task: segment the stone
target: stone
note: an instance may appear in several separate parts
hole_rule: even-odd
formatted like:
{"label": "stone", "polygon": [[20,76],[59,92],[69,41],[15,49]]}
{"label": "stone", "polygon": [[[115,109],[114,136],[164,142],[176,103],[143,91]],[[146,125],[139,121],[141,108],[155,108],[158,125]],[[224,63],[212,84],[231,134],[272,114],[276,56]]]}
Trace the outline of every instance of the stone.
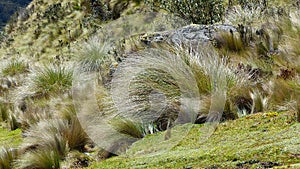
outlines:
{"label": "stone", "polygon": [[151,33],[147,33],[141,36],[140,37],[141,41],[143,42],[147,45],[149,45],[153,43],[160,43],[168,41],[169,42],[177,44],[180,43],[189,44],[193,44],[197,43],[204,44],[208,43],[212,40],[213,40],[217,32],[221,31],[230,32],[236,32],[237,30],[234,26],[228,25],[202,25],[192,24],[175,30],[160,32]]}

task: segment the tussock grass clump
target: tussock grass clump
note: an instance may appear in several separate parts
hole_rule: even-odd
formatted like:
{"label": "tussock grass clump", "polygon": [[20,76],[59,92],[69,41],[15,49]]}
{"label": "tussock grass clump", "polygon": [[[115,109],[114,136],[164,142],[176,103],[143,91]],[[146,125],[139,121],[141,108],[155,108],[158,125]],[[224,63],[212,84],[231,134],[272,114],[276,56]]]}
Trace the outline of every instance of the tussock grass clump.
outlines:
{"label": "tussock grass clump", "polygon": [[9,117],[9,106],[8,108],[7,104],[0,102],[0,120],[3,121],[7,121]]}
{"label": "tussock grass clump", "polygon": [[17,169],[60,169],[60,156],[58,152],[54,150],[44,149],[45,150],[40,150],[28,152],[24,155],[19,158],[16,162],[15,165]]}
{"label": "tussock grass clump", "polygon": [[46,66],[38,69],[33,72],[32,73],[28,80],[29,85],[25,87],[25,93],[28,92],[34,97],[41,98],[46,97],[47,99],[50,95],[54,95],[61,94],[67,92],[71,88],[72,84],[73,76],[73,71],[65,67],[59,66]]}
{"label": "tussock grass clump", "polygon": [[18,153],[16,149],[9,148],[5,148],[3,146],[0,152],[0,168],[3,169],[11,169],[13,166],[13,161],[18,157]]}
{"label": "tussock grass clump", "polygon": [[21,125],[17,118],[15,114],[10,114],[8,121],[10,129],[11,130],[15,130],[21,127]]}
{"label": "tussock grass clump", "polygon": [[249,85],[245,85],[241,87],[233,87],[229,93],[228,96],[228,100],[229,98],[230,102],[234,107],[233,111],[239,112],[238,113],[238,115],[241,116],[247,115],[251,114],[252,106],[253,102],[251,97],[250,94],[252,87]]}
{"label": "tussock grass clump", "polygon": [[[170,49],[175,53],[176,53],[183,58],[193,73],[198,87],[201,101],[198,117],[195,123],[200,123],[205,122],[205,120],[223,120],[236,119],[238,116],[237,111],[244,108],[248,115],[251,111],[252,100],[250,97],[249,93],[256,82],[251,80],[252,74],[254,72],[237,71],[234,65],[228,57],[225,57],[213,50],[211,50],[212,46],[198,46],[198,48],[194,48],[178,44],[180,45]],[[236,36],[240,42],[241,48],[232,46],[231,50],[243,50],[244,47],[239,36]],[[231,36],[230,32],[227,36]],[[244,93],[248,91],[248,95]],[[223,118],[221,115],[223,112]],[[232,43],[233,41],[228,42]]]}
{"label": "tussock grass clump", "polygon": [[78,60],[82,71],[89,71],[87,72],[96,71],[100,71],[100,70],[104,71],[108,70],[111,62],[111,59],[108,54],[107,47],[99,38],[95,36],[95,37],[92,38],[87,42],[82,45],[81,49],[78,53]]}
{"label": "tussock grass clump", "polygon": [[153,134],[159,131],[159,130],[155,122],[151,122],[145,123],[123,117],[113,117],[115,118],[111,119],[110,124],[113,128],[114,129],[120,133],[126,135],[130,137],[137,138],[142,138],[149,134]]}
{"label": "tussock grass clump", "polygon": [[36,124],[33,125],[24,133],[25,137],[24,142],[22,146],[25,154],[21,156],[19,160],[16,163],[19,168],[56,168],[60,168],[60,164],[59,160],[64,159],[70,150],[77,150],[82,151],[87,143],[91,143],[84,131],[81,127],[79,121],[72,116],[72,119],[68,120],[55,119],[47,120],[42,120]]}
{"label": "tussock grass clump", "polygon": [[144,134],[142,130],[142,125],[140,123],[132,121],[133,120],[122,118],[124,117],[116,117],[110,121],[110,123],[114,129],[120,133],[121,133],[134,138],[143,138],[144,136]]}
{"label": "tussock grass clump", "polygon": [[82,150],[85,145],[90,142],[89,138],[81,127],[79,122],[76,118],[69,122],[65,120],[54,119],[52,120],[43,120],[38,123],[34,125],[25,133],[26,139],[24,140],[25,144],[24,145],[25,147],[29,145],[35,145],[40,148],[47,147],[51,149],[56,149],[60,155],[64,156],[69,149],[73,149]]}
{"label": "tussock grass clump", "polygon": [[41,150],[45,149],[54,150],[62,157],[64,157],[68,151],[68,148],[66,139],[62,136],[61,131],[62,129],[66,129],[66,127],[68,127],[64,121],[60,120],[43,120],[45,121],[41,121],[35,125],[31,126],[31,128],[23,134],[26,136],[26,137],[23,144],[24,149],[30,149],[31,146],[35,147],[35,149],[41,149]]}
{"label": "tussock grass clump", "polygon": [[[225,119],[228,118],[237,117],[236,112],[233,112],[233,107],[231,106],[236,106],[232,98],[235,96],[231,94],[236,90],[249,87],[251,83],[249,80],[249,74],[245,73],[238,73],[240,74],[235,73],[235,70],[226,57],[220,57],[217,52],[206,49],[208,48],[204,48],[200,50],[202,51],[197,51],[197,53],[190,55],[190,63],[193,63],[198,66],[198,68],[202,69],[202,72],[206,75],[204,79],[208,78],[210,83],[204,83],[208,86],[198,86],[200,90],[200,88],[207,88],[209,92],[205,95],[210,97],[208,97],[204,98],[203,106],[202,111],[206,112],[214,110],[216,112],[220,112],[224,113]],[[197,76],[200,74],[195,74],[195,78],[203,78],[203,76]],[[201,79],[196,81],[202,81]],[[209,102],[208,98],[211,100]]]}
{"label": "tussock grass clump", "polygon": [[293,100],[293,96],[295,92],[291,85],[286,81],[282,79],[276,79],[271,82],[270,83],[269,89],[270,101],[269,101],[272,106],[273,107],[279,109],[287,110],[287,103]]}
{"label": "tussock grass clump", "polygon": [[65,108],[70,106],[71,102],[70,104],[71,99],[69,95],[68,94],[66,95],[59,95],[55,97],[46,98],[34,99],[27,99],[18,103],[17,102],[15,113],[13,114],[17,114],[18,120],[21,124],[22,129],[25,130],[29,129],[31,125],[37,124],[39,121],[44,120],[49,120],[53,119],[60,118],[67,120],[71,119],[69,117],[65,117],[62,115],[65,110]]}
{"label": "tussock grass clump", "polygon": [[68,127],[62,130],[62,134],[66,139],[68,143],[69,148],[72,150],[74,149],[79,150],[83,150],[84,146],[87,144],[91,143],[91,141],[88,136],[85,132],[80,123],[76,115],[76,110],[73,104],[72,104],[63,109],[61,114],[60,115],[66,122]]}
{"label": "tussock grass clump", "polygon": [[69,146],[71,150],[72,149],[82,150],[86,144],[90,143],[91,142],[89,138],[81,126],[79,121],[77,118],[73,118],[68,124],[68,130],[66,130],[63,132],[64,138],[65,136],[68,143],[68,147]]}
{"label": "tussock grass clump", "polygon": [[22,61],[13,60],[2,70],[2,74],[5,76],[13,76],[28,72],[29,72],[29,68],[27,64]]}
{"label": "tussock grass clump", "polygon": [[29,127],[37,123],[42,120],[48,120],[52,118],[53,118],[54,114],[49,112],[50,111],[44,110],[46,109],[42,107],[40,108],[32,108],[29,106],[31,108],[27,108],[30,109],[25,112],[21,113],[18,117],[19,120],[21,124],[21,128],[24,130],[31,128]]}
{"label": "tussock grass clump", "polygon": [[298,102],[297,104],[297,113],[296,111],[297,115],[296,113],[297,117],[297,122],[300,122],[300,107]]}
{"label": "tussock grass clump", "polygon": [[8,103],[4,103],[0,102],[0,122],[5,122],[7,123],[10,130],[12,131],[17,129],[21,127],[21,124],[18,119],[16,114],[13,113],[14,111],[13,107],[9,104]]}
{"label": "tussock grass clump", "polygon": [[299,60],[300,52],[299,44],[298,40],[300,37],[300,12],[294,12],[290,14],[290,18],[284,18],[280,25],[284,31],[283,36],[283,43],[280,44],[280,46],[283,50],[283,52],[284,52],[282,56],[284,59],[286,63],[283,64],[287,64],[292,67],[295,68],[298,73],[300,72]]}
{"label": "tussock grass clump", "polygon": [[255,90],[257,91],[252,91],[250,94],[252,101],[253,101],[252,106],[251,114],[255,113],[262,112],[266,111],[267,105],[267,101],[269,100],[265,97],[264,97],[262,93],[259,92],[261,91]]}
{"label": "tussock grass clump", "polygon": [[296,118],[297,122],[300,122],[300,102],[299,95],[298,97],[295,104],[294,108],[296,112]]}
{"label": "tussock grass clump", "polygon": [[51,93],[57,93],[61,92],[62,93],[70,89],[72,82],[72,72],[68,70],[65,68],[60,67],[56,68],[52,68],[46,67],[45,69],[40,72],[37,73],[37,76],[35,80],[34,78],[34,82],[36,89],[35,91],[44,95],[48,95]]}
{"label": "tussock grass clump", "polygon": [[72,103],[71,105],[67,105],[61,112],[60,110],[59,116],[65,120],[69,121],[67,122],[70,123],[74,120],[72,119],[74,119],[78,118],[76,116],[76,110],[74,105]]}
{"label": "tussock grass clump", "polygon": [[221,32],[220,34],[215,37],[216,43],[217,48],[221,48],[227,50],[225,51],[235,52],[239,53],[239,52],[243,51],[245,47],[244,45],[245,45],[239,35],[236,34],[232,32]]}
{"label": "tussock grass clump", "polygon": [[204,70],[196,66],[193,65],[191,66],[195,68],[192,68],[194,74],[195,74],[198,87],[200,95],[201,94],[209,94],[209,93],[211,90],[211,80],[208,75],[204,72]]}

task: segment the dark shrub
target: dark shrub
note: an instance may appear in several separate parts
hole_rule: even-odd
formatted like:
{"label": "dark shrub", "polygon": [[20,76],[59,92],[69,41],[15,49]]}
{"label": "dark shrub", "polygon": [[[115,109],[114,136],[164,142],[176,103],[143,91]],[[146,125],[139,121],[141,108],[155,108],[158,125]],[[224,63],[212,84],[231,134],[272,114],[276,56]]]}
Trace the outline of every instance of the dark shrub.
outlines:
{"label": "dark shrub", "polygon": [[223,0],[183,0],[185,1],[179,0],[145,0],[146,4],[149,4],[152,8],[157,9],[162,9],[179,16],[190,21],[190,22],[200,24],[212,24],[221,20],[224,12]]}

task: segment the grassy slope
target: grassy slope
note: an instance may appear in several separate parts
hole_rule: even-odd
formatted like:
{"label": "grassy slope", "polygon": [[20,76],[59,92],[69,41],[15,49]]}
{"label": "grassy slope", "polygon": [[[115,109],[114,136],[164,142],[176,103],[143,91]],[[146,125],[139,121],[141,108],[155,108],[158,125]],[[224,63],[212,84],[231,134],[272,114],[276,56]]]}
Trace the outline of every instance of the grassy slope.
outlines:
{"label": "grassy slope", "polygon": [[[69,60],[73,50],[77,44],[89,38],[93,33],[101,28],[102,21],[91,16],[90,8],[85,6],[88,1],[82,0],[34,0],[27,6],[27,10],[33,13],[23,22],[19,21],[11,26],[7,24],[6,29],[9,33],[10,31],[8,38],[11,44],[7,45],[3,45],[2,50],[0,47],[0,57],[5,58],[4,59],[18,55],[34,61],[50,62],[55,60],[58,56],[64,60]],[[132,2],[129,6],[129,13],[139,7],[136,3]],[[54,4],[61,4],[61,7],[53,8]],[[51,16],[59,18],[56,20],[49,20]],[[111,1],[112,5],[116,1]]]}
{"label": "grassy slope", "polygon": [[[65,0],[61,1],[55,0],[44,0],[42,1],[33,1],[26,9],[33,9],[33,14],[29,18],[23,22],[19,22],[10,29],[11,33],[9,34],[9,38],[13,40],[11,45],[3,47],[0,52],[4,55],[8,56],[12,56],[18,53],[28,58],[36,60],[41,60],[39,59],[44,57],[45,61],[50,61],[55,56],[68,52],[67,46],[65,42],[71,43],[74,40],[69,40],[73,37],[74,32],[79,31],[79,24],[82,20],[84,15],[84,10],[76,10],[72,7],[80,6],[81,0],[75,0],[69,1]],[[44,17],[46,11],[54,4],[58,4],[59,2],[62,6],[61,10],[55,13],[63,15],[57,22],[49,22],[46,17]],[[81,37],[85,36],[88,30],[81,30],[80,35]],[[80,37],[76,37],[76,40],[82,39]],[[60,41],[64,42],[64,44],[59,44]],[[67,3],[72,4],[67,7]],[[39,36],[36,36],[38,31]],[[69,30],[71,31],[69,35]]]}
{"label": "grassy slope", "polygon": [[[4,45],[2,49],[0,47],[0,58],[6,58],[20,56],[37,61],[42,60],[46,62],[51,61],[58,56],[63,57],[67,57],[78,42],[79,43],[85,40],[101,27],[102,22],[90,16],[88,10],[83,6],[85,1],[83,0],[33,0],[27,7],[28,11],[32,11],[32,14],[22,22],[15,23],[12,27],[7,26],[6,29],[9,33],[8,38],[10,42],[10,45]],[[61,7],[53,10],[55,12],[50,14],[50,16],[59,16],[58,21],[49,21],[45,15],[47,10],[49,11],[52,4],[61,4]],[[130,8],[122,13],[134,13],[137,9],[139,5],[132,1],[128,8]],[[292,0],[277,0],[269,6],[279,6],[283,3],[290,4]],[[118,0],[111,0],[112,6]],[[83,27],[79,27],[82,23]]]}
{"label": "grassy slope", "polygon": [[[191,167],[196,168],[211,168],[214,166],[218,168],[238,168],[237,165],[244,163],[243,167],[250,166],[251,160],[257,160],[257,163],[252,165],[253,168],[260,167],[274,161],[286,167],[300,168],[300,141],[299,137],[300,131],[300,124],[295,122],[294,117],[291,112],[284,112],[282,113],[277,113],[257,114],[239,119],[234,121],[230,121],[220,124],[214,134],[204,143],[200,145],[198,141],[201,135],[199,131],[201,125],[193,125],[188,135],[177,145],[170,150],[172,151],[159,153],[155,155],[151,155],[151,149],[149,152],[149,147],[158,145],[158,135],[149,136],[137,142],[129,149],[127,153],[119,157],[115,157],[98,163],[93,164],[90,168],[187,168]],[[148,152],[143,154],[139,152]]]}

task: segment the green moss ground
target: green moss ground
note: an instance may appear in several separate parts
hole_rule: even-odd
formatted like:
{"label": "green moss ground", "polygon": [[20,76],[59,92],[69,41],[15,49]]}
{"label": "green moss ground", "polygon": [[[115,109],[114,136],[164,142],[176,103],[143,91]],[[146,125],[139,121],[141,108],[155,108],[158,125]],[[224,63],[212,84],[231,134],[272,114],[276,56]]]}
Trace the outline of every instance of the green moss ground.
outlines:
{"label": "green moss ground", "polygon": [[2,126],[0,124],[0,147],[4,146],[5,147],[15,147],[19,146],[22,142],[21,129],[13,130],[15,131],[10,131]]}
{"label": "green moss ground", "polygon": [[300,123],[296,123],[292,112],[277,113],[258,114],[252,115],[234,121],[230,121],[220,124],[212,136],[205,142],[201,144],[199,142],[201,125],[186,125],[178,128],[192,127],[187,136],[169,151],[153,153],[153,147],[160,147],[160,149],[167,149],[168,144],[160,143],[158,138],[165,133],[149,136],[137,142],[128,150],[126,154],[93,164],[90,168],[163,168],[253,168],[264,168],[268,164],[277,163],[281,165],[279,168],[300,168]]}

